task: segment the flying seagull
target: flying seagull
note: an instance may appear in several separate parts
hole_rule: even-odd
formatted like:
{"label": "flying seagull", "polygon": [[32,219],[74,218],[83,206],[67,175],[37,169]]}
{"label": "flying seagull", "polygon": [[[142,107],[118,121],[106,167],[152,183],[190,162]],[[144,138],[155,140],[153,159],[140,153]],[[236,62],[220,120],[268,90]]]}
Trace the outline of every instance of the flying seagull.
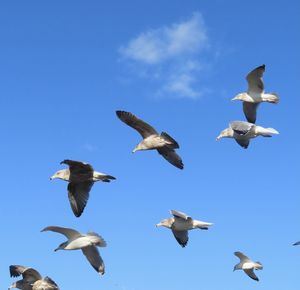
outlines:
{"label": "flying seagull", "polygon": [[115,111],[120,120],[122,121],[139,132],[144,139],[134,148],[133,153],[140,150],[151,150],[155,149],[169,162],[173,165],[182,170],[184,166],[182,160],[178,154],[174,150],[179,148],[179,144],[170,136],[167,133],[163,132],[160,135],[153,127],[129,112],[121,111]]}
{"label": "flying seagull", "polygon": [[250,141],[251,138],[256,138],[257,136],[270,137],[275,134],[279,134],[280,133],[276,130],[272,128],[264,128],[260,126],[258,126],[254,124],[242,121],[234,121],[229,124],[229,128],[223,130],[220,134],[216,139],[218,141],[223,138],[234,138],[237,143],[242,147],[246,149],[248,148]]}
{"label": "flying seagull", "polygon": [[68,240],[57,247],[54,251],[61,250],[76,250],[81,249],[83,253],[86,257],[92,266],[99,274],[103,275],[105,272],[105,268],[104,263],[98,251],[97,247],[106,247],[106,242],[101,236],[94,232],[89,232],[86,234],[82,234],[75,230],[74,229],[55,226],[48,226],[42,230],[42,232],[47,231],[51,231],[56,232],[62,234],[66,236]]}
{"label": "flying seagull", "polygon": [[170,213],[174,216],[171,218],[165,219],[160,222],[161,223],[156,224],[156,227],[163,226],[172,230],[174,236],[178,243],[183,247],[187,246],[188,240],[188,231],[194,229],[208,230],[206,229],[214,224],[210,223],[197,220],[192,219],[192,218],[184,213],[175,210],[171,210]]}
{"label": "flying seagull", "polygon": [[94,171],[93,167],[89,164],[78,161],[68,160],[66,159],[59,164],[65,164],[69,166],[69,169],[65,169],[57,171],[50,179],[54,179],[58,178],[69,182],[68,187],[68,196],[70,203],[73,212],[76,217],[80,217],[86,205],[89,198],[89,193],[94,183],[98,181],[109,182],[117,178],[110,175]]}
{"label": "flying seagull", "polygon": [[261,270],[263,269],[263,265],[259,262],[254,262],[242,253],[240,252],[234,252],[234,255],[238,257],[240,259],[240,263],[234,266],[234,270],[232,271],[239,270],[244,270],[244,271],[248,276],[254,280],[259,281],[258,277],[255,275],[254,270]]}
{"label": "flying seagull", "polygon": [[300,241],[297,242],[293,244],[295,246],[300,245]]}
{"label": "flying seagull", "polygon": [[17,277],[21,275],[22,275],[23,279],[15,282],[9,287],[9,289],[18,288],[16,289],[31,290],[59,290],[59,288],[55,282],[50,278],[49,277],[45,277],[43,278],[38,271],[32,268],[18,265],[11,265],[9,268],[11,277]]}
{"label": "flying seagull", "polygon": [[279,96],[275,93],[264,93],[264,83],[262,77],[265,70],[265,65],[261,65],[250,72],[246,77],[248,84],[248,88],[247,92],[240,93],[231,100],[238,100],[243,101],[243,110],[248,122],[252,123],[256,123],[256,114],[257,108],[261,102],[267,102],[275,104],[279,103]]}

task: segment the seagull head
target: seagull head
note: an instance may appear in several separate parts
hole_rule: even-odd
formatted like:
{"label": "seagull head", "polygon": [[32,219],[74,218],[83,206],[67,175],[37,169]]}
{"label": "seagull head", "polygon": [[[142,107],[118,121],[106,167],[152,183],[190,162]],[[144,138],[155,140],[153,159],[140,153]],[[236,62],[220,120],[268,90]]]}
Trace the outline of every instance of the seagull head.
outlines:
{"label": "seagull head", "polygon": [[66,177],[67,170],[65,168],[64,170],[60,170],[55,173],[55,174],[50,177],[50,180],[56,179],[56,178],[60,179],[67,180]]}
{"label": "seagull head", "polygon": [[163,220],[157,224],[156,223],[156,227],[165,226],[163,227],[171,228],[171,224],[172,224],[170,220],[171,219],[165,219]]}
{"label": "seagull head", "polygon": [[133,149],[132,153],[135,153],[136,151],[145,150],[146,149],[144,145],[141,143],[140,143]]}
{"label": "seagull head", "polygon": [[247,101],[252,102],[250,101],[254,102],[252,100],[247,93],[241,93],[237,95],[233,98],[230,100],[233,101],[238,100],[243,101]]}
{"label": "seagull head", "polygon": [[216,141],[218,141],[223,138],[232,138],[233,136],[233,130],[230,128],[226,128],[228,129],[223,130],[220,134],[216,139]]}
{"label": "seagull head", "polygon": [[69,242],[65,242],[61,244],[54,250],[55,252],[59,250],[64,250],[68,243]]}
{"label": "seagull head", "polygon": [[235,264],[233,271],[239,270],[239,264],[237,264],[236,266]]}

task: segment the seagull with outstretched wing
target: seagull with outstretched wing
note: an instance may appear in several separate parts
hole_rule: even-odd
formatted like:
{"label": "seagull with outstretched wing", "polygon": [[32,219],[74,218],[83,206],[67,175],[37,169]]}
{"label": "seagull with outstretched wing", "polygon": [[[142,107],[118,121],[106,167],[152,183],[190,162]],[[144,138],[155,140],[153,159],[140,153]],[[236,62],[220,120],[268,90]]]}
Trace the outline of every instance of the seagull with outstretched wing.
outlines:
{"label": "seagull with outstretched wing", "polygon": [[121,111],[116,111],[118,118],[126,124],[134,129],[139,132],[143,139],[138,145],[134,148],[133,153],[140,150],[152,150],[156,149],[160,155],[162,155],[169,163],[182,170],[184,166],[181,157],[176,153],[175,149],[179,149],[179,144],[169,135],[165,131],[159,134],[153,127],[129,112]]}
{"label": "seagull with outstretched wing", "polygon": [[156,227],[163,226],[167,228],[171,229],[174,236],[178,243],[183,247],[187,246],[188,240],[188,231],[193,229],[197,229],[207,230],[211,225],[212,227],[212,223],[205,222],[193,219],[189,216],[182,212],[174,210],[169,211],[173,216],[173,217],[166,219],[162,220],[160,223],[156,224]]}
{"label": "seagull with outstretched wing", "polygon": [[51,180],[56,178],[64,180],[68,182],[68,196],[71,207],[73,212],[76,217],[80,217],[87,203],[89,198],[89,194],[94,183],[98,181],[107,182],[116,179],[115,177],[102,173],[95,171],[90,164],[78,161],[70,160],[66,159],[61,162],[61,164],[66,164],[70,168],[57,171],[54,175],[50,177]]}
{"label": "seagull with outstretched wing", "polygon": [[106,247],[106,242],[101,236],[94,232],[88,232],[87,234],[83,234],[73,229],[55,226],[48,226],[42,230],[42,232],[46,231],[50,231],[59,233],[64,235],[68,240],[59,245],[54,251],[61,250],[76,250],[81,249],[83,253],[92,266],[99,274],[103,275],[105,272],[105,266],[97,248],[98,247]]}
{"label": "seagull with outstretched wing", "polygon": [[245,115],[248,122],[252,123],[256,122],[257,113],[257,109],[260,103],[265,102],[276,104],[279,102],[279,96],[275,93],[264,93],[264,83],[262,78],[265,71],[265,65],[261,65],[250,72],[246,77],[248,84],[248,88],[247,92],[244,92],[237,95],[231,100],[239,100],[243,102],[243,110]]}
{"label": "seagull with outstretched wing", "polygon": [[240,262],[234,266],[234,270],[232,271],[239,270],[243,270],[250,278],[254,280],[259,281],[259,280],[255,273],[254,274],[254,270],[261,270],[263,269],[263,265],[259,262],[254,262],[241,252],[237,251],[238,252],[234,252],[234,255],[238,257],[240,260]]}

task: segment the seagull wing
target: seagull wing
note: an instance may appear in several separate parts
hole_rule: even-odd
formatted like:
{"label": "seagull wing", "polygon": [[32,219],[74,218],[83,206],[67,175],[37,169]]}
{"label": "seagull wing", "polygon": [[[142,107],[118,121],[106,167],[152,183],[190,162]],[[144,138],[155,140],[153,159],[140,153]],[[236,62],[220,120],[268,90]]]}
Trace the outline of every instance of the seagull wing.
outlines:
{"label": "seagull wing", "polygon": [[105,266],[103,261],[99,253],[98,249],[94,246],[87,246],[89,247],[82,248],[82,251],[90,263],[93,267],[98,273],[103,275],[105,272]]}
{"label": "seagull wing", "polygon": [[88,201],[89,197],[89,193],[94,183],[95,182],[89,181],[86,181],[82,182],[70,182],[68,185],[68,196],[70,203],[72,209],[75,216],[77,217],[81,216],[82,213]]}
{"label": "seagull wing", "polygon": [[248,276],[254,280],[259,281],[258,277],[256,276],[253,269],[245,269],[244,271]]}
{"label": "seagull wing", "polygon": [[265,65],[261,65],[253,70],[248,74],[246,78],[248,82],[248,92],[258,93],[262,93],[264,90],[264,85],[262,77],[264,72],[265,72]]}
{"label": "seagull wing", "polygon": [[65,164],[69,166],[70,174],[70,178],[72,181],[72,175],[75,176],[77,177],[75,178],[79,178],[82,176],[85,180],[87,179],[91,179],[93,176],[93,171],[94,171],[93,167],[89,164],[83,162],[65,159],[65,160],[62,161],[61,164]]}
{"label": "seagull wing", "polygon": [[257,103],[243,102],[243,110],[246,117],[247,121],[254,124],[256,121],[257,112],[257,108],[259,104],[260,103]]}
{"label": "seagull wing", "polygon": [[188,231],[177,231],[172,228],[172,231],[175,238],[179,244],[183,247],[185,247],[187,245],[188,241]]}
{"label": "seagull wing", "polygon": [[116,111],[116,113],[120,120],[127,124],[129,126],[133,128],[139,132],[144,139],[152,135],[154,135],[158,134],[156,130],[153,127],[142,120],[136,117],[136,116],[129,112],[121,111]]}
{"label": "seagull wing", "polygon": [[238,257],[239,258],[241,262],[247,262],[251,261],[248,257],[241,252],[237,251],[233,253],[235,254],[234,255]]}
{"label": "seagull wing", "polygon": [[22,275],[22,276],[25,281],[25,282],[29,282],[31,283],[36,281],[42,279],[42,277],[38,271],[32,268],[18,265],[11,265],[9,269],[10,269],[10,273],[11,277],[16,277]]}
{"label": "seagull wing", "polygon": [[158,149],[157,148],[158,153],[164,157],[167,161],[176,167],[180,169],[183,169],[184,167],[181,157],[174,151],[176,150],[167,147],[163,147]]}
{"label": "seagull wing", "polygon": [[297,242],[293,244],[295,246],[300,245],[300,241]]}
{"label": "seagull wing", "polygon": [[235,140],[239,145],[245,149],[247,149],[250,143],[250,140],[248,139],[241,139],[243,140],[239,139],[235,139]]}
{"label": "seagull wing", "polygon": [[39,281],[38,281],[32,285],[32,290],[59,290],[59,288],[57,284],[49,277],[46,277]]}
{"label": "seagull wing", "polygon": [[81,236],[82,236],[79,232],[73,229],[69,228],[60,227],[56,226],[48,226],[42,230],[42,232],[47,231],[51,231],[56,232],[62,234],[68,238],[68,240],[77,238]]}
{"label": "seagull wing", "polygon": [[230,123],[230,126],[232,129],[236,134],[244,136],[245,135],[252,129],[254,125],[250,123],[242,121],[234,121]]}
{"label": "seagull wing", "polygon": [[174,210],[171,210],[170,213],[176,218],[178,218],[186,220],[191,219],[191,217],[182,212]]}

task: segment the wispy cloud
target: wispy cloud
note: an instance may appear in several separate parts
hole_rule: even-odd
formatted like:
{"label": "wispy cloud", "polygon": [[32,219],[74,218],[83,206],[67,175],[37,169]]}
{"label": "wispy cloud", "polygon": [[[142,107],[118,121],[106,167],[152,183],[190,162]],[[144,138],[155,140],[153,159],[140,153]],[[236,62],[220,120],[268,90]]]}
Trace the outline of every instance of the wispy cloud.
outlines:
{"label": "wispy cloud", "polygon": [[119,51],[122,57],[135,67],[134,71],[137,72],[140,77],[157,82],[159,86],[157,91],[160,95],[165,94],[171,94],[177,97],[198,98],[201,94],[201,89],[196,85],[199,74],[205,67],[201,60],[201,53],[209,48],[209,41],[204,21],[202,15],[197,12],[188,20],[176,23],[156,29],[152,29],[144,32],[128,42],[128,44],[120,47]]}

